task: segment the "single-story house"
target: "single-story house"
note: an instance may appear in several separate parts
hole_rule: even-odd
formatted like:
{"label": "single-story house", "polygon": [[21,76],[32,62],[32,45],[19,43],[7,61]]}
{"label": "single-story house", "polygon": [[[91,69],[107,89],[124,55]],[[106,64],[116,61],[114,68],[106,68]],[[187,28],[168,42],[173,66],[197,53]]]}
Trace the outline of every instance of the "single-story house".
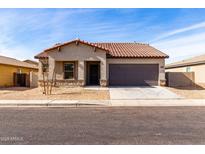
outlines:
{"label": "single-story house", "polygon": [[43,80],[42,71],[45,70],[48,74],[48,78],[52,80],[55,73],[55,80],[56,84],[61,85],[83,86],[87,85],[116,86],[137,86],[160,85],[165,85],[165,59],[169,56],[162,52],[147,44],[137,43],[91,43],[78,39],[56,45],[47,49],[35,56],[35,58],[39,59],[39,82]]}
{"label": "single-story house", "polygon": [[38,62],[33,60],[28,59],[23,61],[24,62],[34,65],[38,66]]}
{"label": "single-story house", "polygon": [[30,64],[16,59],[3,56],[0,56],[0,87],[20,86],[23,87],[33,87],[37,86],[38,80],[37,71],[38,73],[38,67],[35,65]]}
{"label": "single-story house", "polygon": [[195,76],[195,83],[200,84],[198,85],[202,84],[201,85],[205,84],[205,55],[199,55],[201,56],[197,56],[192,58],[187,59],[177,62],[166,65],[165,70],[166,68],[166,72],[194,72]]}

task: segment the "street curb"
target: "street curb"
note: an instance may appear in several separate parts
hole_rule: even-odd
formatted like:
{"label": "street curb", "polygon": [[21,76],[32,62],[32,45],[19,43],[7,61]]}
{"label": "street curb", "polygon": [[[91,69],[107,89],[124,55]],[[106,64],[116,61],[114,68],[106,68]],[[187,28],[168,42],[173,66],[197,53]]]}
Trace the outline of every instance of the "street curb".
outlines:
{"label": "street curb", "polygon": [[141,107],[152,107],[157,106],[155,107],[172,106],[205,106],[205,99],[179,99],[177,100],[0,100],[0,107],[127,107]]}
{"label": "street curb", "polygon": [[0,100],[0,107],[90,107],[105,106],[109,106],[109,100],[99,100],[101,101],[95,100],[61,100]]}
{"label": "street curb", "polygon": [[180,99],[176,100],[125,100],[121,101],[115,100],[111,100],[112,102],[111,101],[112,106],[135,106],[154,107],[154,106],[158,107],[162,107],[167,106],[167,107],[176,106],[205,106],[205,99]]}

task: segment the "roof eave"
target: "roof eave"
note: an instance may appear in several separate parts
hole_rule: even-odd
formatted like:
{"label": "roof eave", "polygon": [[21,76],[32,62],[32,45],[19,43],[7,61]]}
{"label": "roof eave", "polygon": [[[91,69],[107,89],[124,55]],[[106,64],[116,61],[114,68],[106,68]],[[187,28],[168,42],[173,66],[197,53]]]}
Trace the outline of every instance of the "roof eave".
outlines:
{"label": "roof eave", "polygon": [[17,65],[13,64],[0,63],[1,65],[12,66],[16,67],[14,66],[19,67],[33,69],[38,69],[38,67],[32,66],[27,66],[19,65],[15,64]]}
{"label": "roof eave", "polygon": [[35,56],[33,57],[36,59],[47,59],[48,57]]}
{"label": "roof eave", "polygon": [[195,62],[189,63],[179,64],[175,65],[165,66],[165,69],[169,69],[181,67],[184,67],[197,65],[201,65],[205,64],[205,61],[201,61],[199,62]]}
{"label": "roof eave", "polygon": [[107,55],[107,58],[153,58],[162,59],[169,58],[169,56],[117,56]]}
{"label": "roof eave", "polygon": [[60,47],[62,47],[69,44],[76,42],[77,42],[87,45],[98,48],[99,49],[107,51],[109,53],[110,52],[109,49],[104,48],[93,44],[85,41],[79,40],[75,40],[71,41],[58,45],[57,46],[46,49],[43,51],[45,52],[56,49]]}

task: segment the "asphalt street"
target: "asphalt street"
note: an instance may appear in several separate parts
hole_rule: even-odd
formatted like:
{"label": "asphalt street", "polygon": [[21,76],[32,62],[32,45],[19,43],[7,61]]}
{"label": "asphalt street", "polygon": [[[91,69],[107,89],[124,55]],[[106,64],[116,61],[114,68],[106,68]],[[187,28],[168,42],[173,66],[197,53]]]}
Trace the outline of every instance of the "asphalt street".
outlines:
{"label": "asphalt street", "polygon": [[48,108],[44,107],[40,108],[2,108],[0,110],[0,144],[42,144],[46,145],[55,144],[98,144],[102,145],[107,144],[181,144],[205,144],[205,107],[99,107],[57,108]]}

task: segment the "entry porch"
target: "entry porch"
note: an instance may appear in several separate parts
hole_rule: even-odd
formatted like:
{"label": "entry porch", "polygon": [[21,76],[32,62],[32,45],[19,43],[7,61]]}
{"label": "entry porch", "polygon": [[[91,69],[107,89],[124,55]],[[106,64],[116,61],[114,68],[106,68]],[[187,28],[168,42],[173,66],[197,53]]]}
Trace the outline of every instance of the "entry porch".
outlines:
{"label": "entry porch", "polygon": [[53,61],[49,60],[48,72],[48,76],[49,80],[54,80],[56,84],[56,86],[96,86],[98,85],[103,86],[107,86],[106,73],[106,64],[100,61],[92,60],[78,61],[80,60],[64,61]]}

